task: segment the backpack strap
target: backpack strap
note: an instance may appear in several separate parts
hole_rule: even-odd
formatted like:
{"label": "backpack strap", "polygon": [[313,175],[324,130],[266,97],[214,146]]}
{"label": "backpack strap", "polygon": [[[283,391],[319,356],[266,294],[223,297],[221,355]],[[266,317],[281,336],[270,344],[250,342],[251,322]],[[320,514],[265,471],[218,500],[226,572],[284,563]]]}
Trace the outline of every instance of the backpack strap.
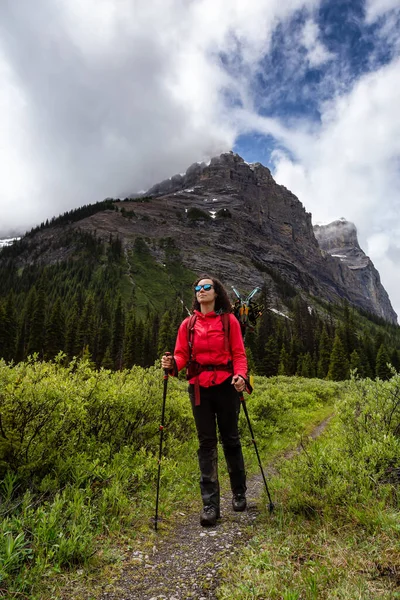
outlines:
{"label": "backpack strap", "polygon": [[229,339],[230,333],[230,313],[223,313],[221,316],[223,329],[224,333],[224,348],[226,352],[229,352],[230,348],[230,343]]}
{"label": "backpack strap", "polygon": [[193,344],[194,334],[194,329],[195,323],[197,319],[197,316],[198,315],[194,314],[190,316],[187,327],[188,340],[189,356],[189,361],[187,362],[191,363],[192,359]]}

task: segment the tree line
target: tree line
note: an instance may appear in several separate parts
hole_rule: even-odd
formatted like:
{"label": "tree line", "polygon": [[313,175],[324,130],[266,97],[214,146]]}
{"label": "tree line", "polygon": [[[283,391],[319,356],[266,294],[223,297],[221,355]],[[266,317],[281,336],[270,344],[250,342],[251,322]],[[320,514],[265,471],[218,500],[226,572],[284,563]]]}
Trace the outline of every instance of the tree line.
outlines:
{"label": "tree line", "polygon": [[[144,317],[139,317],[133,297],[131,303],[125,303],[120,295],[114,297],[109,286],[99,294],[95,289],[87,290],[80,283],[72,295],[65,287],[64,293],[55,293],[48,280],[48,288],[42,278],[37,285],[33,284],[25,296],[19,311],[14,289],[0,300],[0,356],[7,361],[19,362],[36,353],[41,359],[52,360],[61,350],[69,360],[76,356],[89,356],[95,366],[118,370],[136,365],[148,367],[166,350],[173,350],[178,327],[186,315],[179,298],[175,297],[173,303],[162,311],[148,311]],[[255,329],[246,335],[246,347],[252,372],[263,376],[290,375],[335,380],[348,379],[351,369],[357,369],[359,376],[386,379],[391,375],[387,362],[399,370],[400,364],[397,335],[393,335],[394,326],[388,326],[388,332],[381,328],[359,330],[357,326],[357,313],[345,305],[342,319],[323,318],[297,295],[293,300],[290,313],[287,317],[275,314],[267,308],[259,320]]]}
{"label": "tree line", "polygon": [[[89,356],[95,366],[117,370],[137,365],[145,367],[152,365],[162,352],[173,350],[178,326],[186,315],[181,298],[171,281],[165,301],[153,302],[150,291],[146,310],[137,304],[134,282],[127,286],[127,264],[121,240],[111,236],[106,244],[92,233],[66,229],[57,242],[60,248],[73,248],[73,253],[65,260],[43,266],[36,261],[21,266],[7,247],[0,254],[0,276],[2,283],[0,294],[0,356],[7,361],[21,362],[34,353],[44,360],[52,360],[61,351],[70,359],[76,356]],[[357,311],[348,305],[336,306],[321,303],[312,309],[304,299],[284,282],[277,279],[276,285],[280,286],[288,311],[286,317],[270,310],[272,303],[266,288],[261,291],[260,302],[266,307],[254,330],[245,334],[250,367],[254,373],[269,377],[282,374],[336,380],[347,379],[353,368],[363,377],[387,379],[390,375],[387,363],[399,370],[400,328]],[[144,241],[138,238],[135,243],[136,260],[145,266],[150,256]],[[170,262],[175,271],[176,285],[182,275],[177,266],[178,258],[174,253]],[[35,249],[33,245],[29,256],[34,259]]]}
{"label": "tree line", "polygon": [[324,315],[312,308],[298,295],[288,301],[291,309],[288,317],[278,316],[266,310],[263,314],[254,332],[247,336],[246,344],[248,348],[249,358],[255,373],[266,376],[285,375],[296,375],[304,377],[315,377],[337,381],[348,379],[352,370],[356,369],[360,377],[387,379],[391,376],[390,363],[397,371],[400,366],[399,339],[399,327],[382,322],[378,325],[374,324],[346,303],[341,306],[325,306]]}

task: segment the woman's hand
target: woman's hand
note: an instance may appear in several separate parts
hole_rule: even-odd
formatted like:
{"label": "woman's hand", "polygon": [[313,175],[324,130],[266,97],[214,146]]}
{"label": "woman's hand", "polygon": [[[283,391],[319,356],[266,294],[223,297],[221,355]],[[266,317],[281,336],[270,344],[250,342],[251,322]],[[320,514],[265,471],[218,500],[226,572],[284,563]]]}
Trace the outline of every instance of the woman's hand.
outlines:
{"label": "woman's hand", "polygon": [[234,375],[231,382],[234,386],[236,391],[240,393],[241,392],[245,391],[245,381],[243,377],[239,375]]}
{"label": "woman's hand", "polygon": [[163,369],[167,369],[169,371],[173,369],[174,364],[173,360],[174,360],[172,355],[170,353],[166,353],[162,356],[161,361],[161,365]]}

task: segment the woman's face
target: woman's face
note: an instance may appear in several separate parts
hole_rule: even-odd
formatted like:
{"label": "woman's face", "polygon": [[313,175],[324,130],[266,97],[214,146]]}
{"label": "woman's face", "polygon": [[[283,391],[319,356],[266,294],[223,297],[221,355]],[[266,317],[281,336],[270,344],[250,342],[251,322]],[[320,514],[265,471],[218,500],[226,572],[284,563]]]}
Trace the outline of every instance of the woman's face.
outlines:
{"label": "woman's face", "polygon": [[[199,291],[195,291],[197,300],[199,304],[206,303],[214,303],[217,296],[214,289],[214,285],[212,279],[202,279],[197,283],[196,288],[200,287]],[[206,289],[203,289],[205,285]],[[208,290],[208,286],[211,286]]]}

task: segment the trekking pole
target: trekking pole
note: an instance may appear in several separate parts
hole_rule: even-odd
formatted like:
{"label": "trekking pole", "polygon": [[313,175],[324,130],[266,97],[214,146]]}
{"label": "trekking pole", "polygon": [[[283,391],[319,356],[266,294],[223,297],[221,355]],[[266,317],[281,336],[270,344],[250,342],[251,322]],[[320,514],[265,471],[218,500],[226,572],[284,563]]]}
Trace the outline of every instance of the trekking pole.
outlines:
{"label": "trekking pole", "polygon": [[258,462],[264,483],[268,497],[269,501],[269,511],[271,514],[274,508],[274,505],[271,498],[266,479],[261,462],[256,442],[254,436],[251,424],[249,417],[245,399],[244,398],[243,393],[240,393],[240,400],[243,406],[244,411],[247,421],[255,451],[257,456]]}
{"label": "trekking pole", "polygon": [[[156,505],[154,523],[154,528],[157,532],[158,518],[159,491],[160,483],[161,462],[162,454],[162,447],[164,428],[165,407],[166,403],[167,391],[168,380],[169,374],[168,369],[164,369],[163,382],[164,380],[162,409],[161,424],[159,425],[160,437],[158,464],[157,489],[156,496]],[[165,355],[170,355],[170,353],[166,351]]]}

